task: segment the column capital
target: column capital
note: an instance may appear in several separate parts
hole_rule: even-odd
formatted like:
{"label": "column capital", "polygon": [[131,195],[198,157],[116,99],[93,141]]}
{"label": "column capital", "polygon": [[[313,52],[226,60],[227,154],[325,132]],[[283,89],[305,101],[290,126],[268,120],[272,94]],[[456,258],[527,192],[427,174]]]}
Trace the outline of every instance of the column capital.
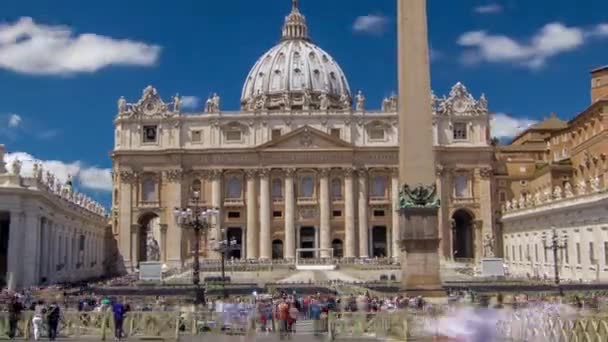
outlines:
{"label": "column capital", "polygon": [[223,174],[223,170],[221,169],[213,169],[207,171],[207,174],[210,180],[220,180]]}
{"label": "column capital", "polygon": [[331,171],[331,169],[329,168],[319,168],[318,171],[319,176],[323,178],[324,178],[328,177]]}
{"label": "column capital", "polygon": [[159,227],[160,225],[160,229],[161,233],[166,233],[168,229],[168,224],[160,224]]}
{"label": "column capital", "polygon": [[398,177],[399,175],[399,168],[397,167],[392,167],[388,168],[388,169],[392,177]]}
{"label": "column capital", "polygon": [[259,173],[260,178],[268,178],[270,174],[271,169],[267,168],[262,168],[258,170],[258,175]]}
{"label": "column capital", "polygon": [[183,171],[180,169],[175,169],[173,170],[168,170],[164,171],[164,176],[167,181],[171,183],[174,183],[181,182],[183,175]]}
{"label": "column capital", "polygon": [[444,165],[438,163],[435,167],[436,176],[441,177],[444,173],[446,171]]}
{"label": "column capital", "polygon": [[489,167],[483,167],[479,169],[479,174],[481,178],[486,179],[491,178],[493,174],[493,169]]}
{"label": "column capital", "polygon": [[367,177],[369,172],[369,169],[365,167],[358,167],[356,170],[357,173],[359,177]]}
{"label": "column capital", "polygon": [[344,176],[349,178],[352,177],[357,170],[355,167],[344,167],[343,169],[342,167],[342,171],[344,175]]}
{"label": "column capital", "polygon": [[121,183],[127,184],[131,184],[136,183],[139,177],[139,172],[134,171],[130,170],[122,170],[118,172]]}
{"label": "column capital", "polygon": [[[132,224],[131,227],[131,233],[135,233],[136,232],[140,229],[140,225],[138,224]],[[79,233],[78,231],[77,234]]]}
{"label": "column capital", "polygon": [[258,170],[256,169],[246,169],[245,171],[245,175],[248,180],[251,180],[256,178],[258,173]]}
{"label": "column capital", "polygon": [[285,168],[283,170],[285,177],[292,177],[296,174],[297,170],[296,168]]}

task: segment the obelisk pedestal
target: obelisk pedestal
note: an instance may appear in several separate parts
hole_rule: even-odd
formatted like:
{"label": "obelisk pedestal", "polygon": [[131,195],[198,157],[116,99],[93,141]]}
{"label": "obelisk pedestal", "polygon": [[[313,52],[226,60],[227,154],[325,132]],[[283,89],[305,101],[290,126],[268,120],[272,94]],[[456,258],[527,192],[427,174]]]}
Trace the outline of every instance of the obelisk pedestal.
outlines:
{"label": "obelisk pedestal", "polygon": [[401,235],[400,244],[405,251],[402,263],[402,286],[408,296],[419,295],[426,297],[446,297],[440,278],[438,215],[439,203],[436,192],[436,178],[433,142],[433,131],[431,99],[429,54],[427,26],[426,0],[397,0],[398,30],[399,132],[399,207]]}

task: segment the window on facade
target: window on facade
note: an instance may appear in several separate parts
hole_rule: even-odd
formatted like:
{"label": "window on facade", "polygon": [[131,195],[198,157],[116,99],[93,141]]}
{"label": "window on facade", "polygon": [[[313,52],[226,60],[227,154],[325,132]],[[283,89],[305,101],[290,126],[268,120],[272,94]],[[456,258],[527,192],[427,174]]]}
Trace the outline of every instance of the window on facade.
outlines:
{"label": "window on facade", "polygon": [[279,129],[273,129],[271,132],[271,139],[273,140],[279,138],[281,135],[281,130]]}
{"label": "window on facade", "polygon": [[538,244],[536,244],[534,245],[535,253],[535,262],[538,262],[539,260],[538,248]]}
{"label": "window on facade", "polygon": [[454,123],[453,126],[453,139],[456,140],[466,140],[467,138],[467,124],[465,123]]}
{"label": "window on facade", "polygon": [[385,130],[383,126],[377,125],[379,126],[374,126],[369,129],[369,134],[370,140],[384,140],[385,138]]}
{"label": "window on facade", "polygon": [[543,244],[544,254],[544,262],[547,263],[549,262],[548,257],[548,251],[545,247],[544,249],[545,246]]}
{"label": "window on facade", "polygon": [[594,249],[594,244],[593,242],[589,242],[589,258],[590,264],[594,264],[596,263]]}
{"label": "window on facade", "polygon": [[312,198],[314,194],[314,180],[312,176],[303,176],[301,179],[300,190],[299,197],[308,198]]}
{"label": "window on facade", "polygon": [[516,259],[515,246],[512,246],[512,253],[513,261],[516,261]]}
{"label": "window on facade", "polygon": [[470,197],[469,190],[469,177],[466,175],[456,175],[454,179],[455,192],[455,196],[460,198],[469,197]]}
{"label": "window on facade", "polygon": [[383,198],[387,195],[386,194],[387,181],[385,176],[375,176],[373,179],[371,196],[374,197],[379,197]]}
{"label": "window on facade", "polygon": [[274,199],[280,199],[283,197],[282,186],[282,181],[281,179],[275,178],[272,182],[272,195]]}
{"label": "window on facade", "polygon": [[236,142],[241,141],[242,137],[242,133],[240,130],[236,129],[233,129],[226,131],[225,136],[226,136],[226,140],[230,142]]}
{"label": "window on facade", "polygon": [[192,142],[201,142],[202,140],[202,132],[199,130],[193,130],[191,134],[192,134]]}
{"label": "window on facade", "polygon": [[157,126],[143,126],[143,142],[146,143],[153,143],[157,142]]}
{"label": "window on facade", "polygon": [[568,264],[569,264],[569,248],[565,248],[565,263]]}
{"label": "window on facade", "polygon": [[339,210],[333,210],[332,213],[333,217],[340,217],[342,216],[342,212]]}
{"label": "window on facade", "polygon": [[521,245],[519,245],[519,261],[523,261],[523,255],[522,250],[523,250]]}
{"label": "window on facade", "polygon": [[227,185],[227,198],[234,199],[236,199],[241,198],[242,188],[241,180],[235,176],[229,179]]}
{"label": "window on facade", "polygon": [[374,214],[375,217],[384,217],[385,215],[385,211],[383,210],[374,210],[373,214]]}
{"label": "window on facade", "polygon": [[507,244],[505,247],[505,259],[508,260],[509,260],[509,247]]}
{"label": "window on facade", "polygon": [[576,250],[577,264],[580,265],[581,263],[581,256],[580,243],[576,243]]}
{"label": "window on facade", "polygon": [[338,128],[333,128],[330,130],[330,134],[332,137],[339,138],[340,138],[341,134],[341,130]]}
{"label": "window on facade", "polygon": [[231,211],[229,212],[228,213],[228,218],[233,219],[240,218],[240,212],[236,211]]}
{"label": "window on facade", "polygon": [[156,182],[154,178],[150,177],[145,177],[142,183],[142,200],[145,202],[152,202],[156,201]]}
{"label": "window on facade", "polygon": [[499,194],[499,201],[501,202],[505,202],[506,200],[506,192],[504,191],[500,191]]}
{"label": "window on facade", "polygon": [[526,246],[526,261],[531,261],[530,249],[530,245],[528,243]]}
{"label": "window on facade", "polygon": [[608,242],[604,242],[604,253],[605,265],[608,265]]}
{"label": "window on facade", "polygon": [[334,179],[332,180],[331,189],[332,197],[334,200],[338,200],[342,198],[342,183],[340,179]]}
{"label": "window on facade", "polygon": [[282,211],[273,211],[273,218],[281,218],[282,216]]}

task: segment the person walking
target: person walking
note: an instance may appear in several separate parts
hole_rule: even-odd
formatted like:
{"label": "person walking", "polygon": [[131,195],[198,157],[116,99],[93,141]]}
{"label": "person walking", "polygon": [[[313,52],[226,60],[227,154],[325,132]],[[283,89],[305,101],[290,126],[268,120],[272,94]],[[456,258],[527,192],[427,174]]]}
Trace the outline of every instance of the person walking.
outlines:
{"label": "person walking", "polygon": [[126,308],[123,304],[119,302],[115,302],[112,306],[113,316],[114,316],[115,336],[115,340],[117,341],[121,341],[123,334],[123,327],[124,317],[126,312]]}
{"label": "person walking", "polygon": [[282,340],[286,337],[288,336],[288,330],[289,310],[289,306],[285,300],[283,298],[279,304],[278,303],[277,310],[279,325],[279,336],[280,340]]}
{"label": "person walking", "polygon": [[40,338],[43,327],[44,319],[45,314],[46,315],[47,311],[43,301],[40,301],[35,304],[34,309],[34,317],[33,315],[32,323],[34,331],[34,338],[37,342]]}
{"label": "person walking", "polygon": [[8,308],[9,312],[9,328],[8,337],[13,340],[16,336],[17,330],[17,326],[23,310],[23,306],[20,301],[17,295],[11,297]]}
{"label": "person walking", "polygon": [[53,341],[57,338],[58,334],[58,328],[60,317],[61,311],[59,306],[57,302],[53,302],[48,310],[47,317],[47,323],[49,336],[49,340]]}

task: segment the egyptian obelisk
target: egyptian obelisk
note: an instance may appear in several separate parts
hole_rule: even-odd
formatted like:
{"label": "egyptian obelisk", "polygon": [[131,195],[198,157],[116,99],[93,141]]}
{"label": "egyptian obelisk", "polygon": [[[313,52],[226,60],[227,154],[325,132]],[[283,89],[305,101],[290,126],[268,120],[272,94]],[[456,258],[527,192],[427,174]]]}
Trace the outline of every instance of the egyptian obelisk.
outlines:
{"label": "egyptian obelisk", "polygon": [[399,93],[399,163],[400,201],[399,205],[401,232],[401,246],[404,250],[402,264],[402,286],[408,295],[420,295],[428,297],[446,296],[441,284],[438,249],[439,245],[438,224],[438,214],[439,202],[436,195],[436,177],[434,157],[428,36],[426,0],[398,0],[398,71]]}

